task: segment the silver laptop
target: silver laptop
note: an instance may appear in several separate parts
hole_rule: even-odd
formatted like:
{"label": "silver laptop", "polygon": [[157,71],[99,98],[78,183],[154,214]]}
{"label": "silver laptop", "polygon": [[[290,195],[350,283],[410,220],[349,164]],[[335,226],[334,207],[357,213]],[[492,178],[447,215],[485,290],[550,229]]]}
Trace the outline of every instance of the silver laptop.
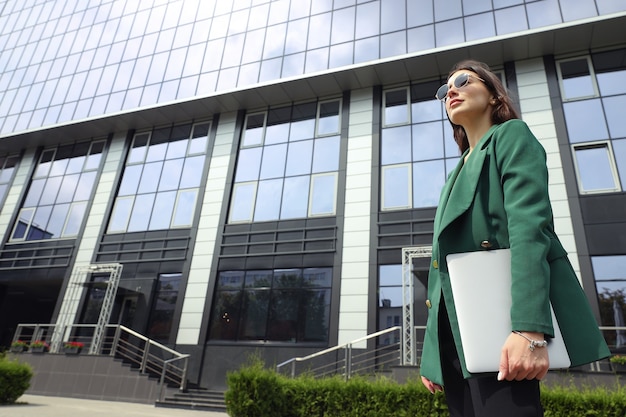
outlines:
{"label": "silver laptop", "polygon": [[[468,371],[472,373],[489,372],[498,372],[501,350],[506,339],[511,333],[510,309],[511,305],[511,257],[509,249],[490,250],[447,255],[447,262],[466,364]],[[553,310],[552,318],[555,335],[554,339],[548,339],[548,346],[550,369],[559,369],[568,368],[571,363]]]}

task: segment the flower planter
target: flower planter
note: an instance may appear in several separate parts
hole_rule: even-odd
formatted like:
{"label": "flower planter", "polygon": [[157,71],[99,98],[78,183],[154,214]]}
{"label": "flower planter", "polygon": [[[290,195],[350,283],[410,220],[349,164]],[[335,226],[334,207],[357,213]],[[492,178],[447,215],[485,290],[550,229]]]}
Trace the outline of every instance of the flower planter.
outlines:
{"label": "flower planter", "polygon": [[12,353],[22,353],[26,351],[28,349],[27,346],[11,346],[9,351]]}
{"label": "flower planter", "polygon": [[33,347],[30,347],[30,352],[33,353],[41,354],[42,353],[46,353],[48,350],[49,349],[45,346],[37,346]]}
{"label": "flower planter", "polygon": [[614,372],[619,373],[626,373],[626,364],[618,363],[611,363],[611,366]]}
{"label": "flower planter", "polygon": [[83,348],[77,347],[65,347],[64,349],[64,353],[67,355],[79,355],[82,349]]}

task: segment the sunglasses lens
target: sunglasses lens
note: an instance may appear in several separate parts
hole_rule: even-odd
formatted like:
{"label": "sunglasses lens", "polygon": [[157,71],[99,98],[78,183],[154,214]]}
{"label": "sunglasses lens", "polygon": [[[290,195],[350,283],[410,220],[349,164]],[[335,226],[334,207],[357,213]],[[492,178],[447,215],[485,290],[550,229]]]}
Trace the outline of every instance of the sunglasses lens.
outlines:
{"label": "sunglasses lens", "polygon": [[444,84],[437,90],[436,95],[435,95],[438,100],[444,100],[446,97],[448,90],[448,85],[446,84]]}
{"label": "sunglasses lens", "polygon": [[469,78],[469,74],[465,73],[462,73],[455,78],[454,83],[454,84],[456,88],[461,88],[468,84]]}

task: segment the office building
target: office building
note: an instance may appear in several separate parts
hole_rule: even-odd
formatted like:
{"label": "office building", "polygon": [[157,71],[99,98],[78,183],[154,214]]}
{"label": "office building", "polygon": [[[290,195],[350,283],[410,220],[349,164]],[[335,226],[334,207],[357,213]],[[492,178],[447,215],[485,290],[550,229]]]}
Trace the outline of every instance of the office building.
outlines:
{"label": "office building", "polygon": [[[525,120],[547,151],[555,225],[601,325],[613,326],[626,289],[626,82],[626,1],[620,0],[103,0],[0,0],[0,344],[8,346],[19,323],[95,323],[103,305],[101,266],[121,265],[120,280],[109,319],[192,356],[192,380],[205,387],[223,386],[225,372],[237,368],[255,350],[272,363],[351,341],[401,322],[402,248],[429,248],[439,191],[459,157],[442,104],[432,97],[455,62],[469,57],[486,62],[502,76]],[[425,325],[425,292],[429,258],[415,259],[414,324]],[[620,342],[607,332],[610,345]]]}

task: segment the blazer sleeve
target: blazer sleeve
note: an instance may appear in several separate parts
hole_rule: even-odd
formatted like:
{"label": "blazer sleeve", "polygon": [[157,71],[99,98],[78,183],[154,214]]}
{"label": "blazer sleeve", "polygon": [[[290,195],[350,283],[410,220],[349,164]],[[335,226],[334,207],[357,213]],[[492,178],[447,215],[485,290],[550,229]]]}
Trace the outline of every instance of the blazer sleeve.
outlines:
{"label": "blazer sleeve", "polygon": [[550,281],[550,270],[547,257],[551,242],[553,217],[548,191],[548,175],[545,150],[522,120],[512,120],[502,125],[494,135],[494,153],[503,193],[511,253],[512,287],[511,286],[512,302],[511,314],[512,330],[541,332],[549,336],[553,336],[549,299]]}

